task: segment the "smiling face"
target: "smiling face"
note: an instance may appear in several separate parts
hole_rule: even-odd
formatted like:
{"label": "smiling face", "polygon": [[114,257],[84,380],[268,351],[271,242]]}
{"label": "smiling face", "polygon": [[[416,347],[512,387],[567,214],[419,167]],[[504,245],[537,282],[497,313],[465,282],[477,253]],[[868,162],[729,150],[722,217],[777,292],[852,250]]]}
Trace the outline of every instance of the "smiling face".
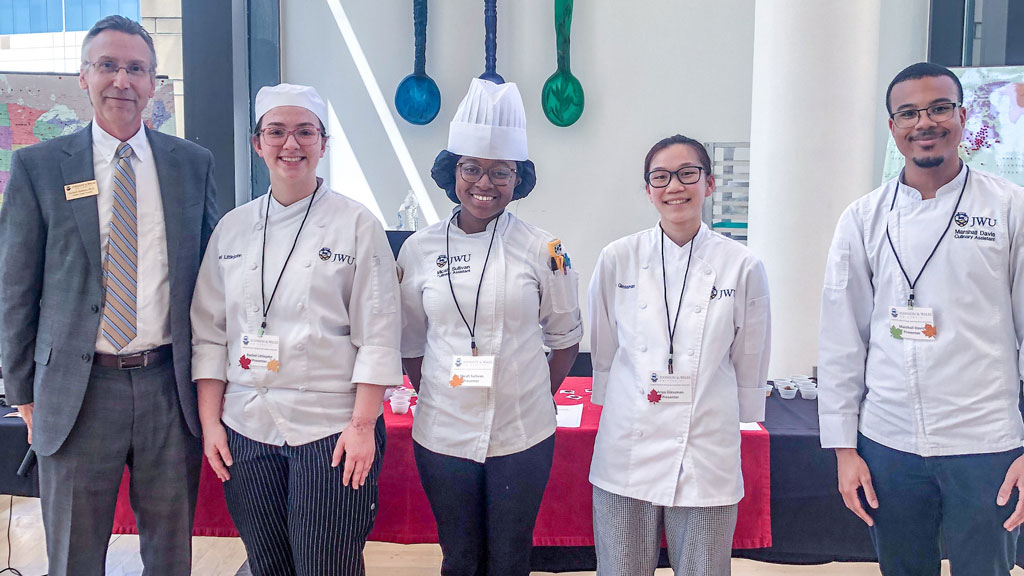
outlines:
{"label": "smiling face", "polygon": [[[959,106],[950,119],[937,122],[931,119],[926,112],[922,111],[915,125],[904,128],[897,127],[891,118],[889,126],[897,147],[907,160],[908,169],[912,165],[922,169],[929,169],[951,164],[958,165],[958,147],[961,140],[966,119],[966,111]],[[945,76],[934,76],[903,81],[893,86],[890,97],[891,110],[895,113],[903,110],[924,108],[941,103],[958,103],[958,91],[952,79]]]}
{"label": "smiling face", "polygon": [[[288,134],[284,144],[269,145],[265,137],[260,134],[253,135],[253,147],[257,154],[264,159],[270,173],[272,187],[283,187],[315,181],[316,168],[325,151],[326,141],[321,134],[313,144],[301,145],[296,138],[296,133]],[[269,110],[262,118],[260,125],[261,130],[276,129],[292,132],[304,128],[320,132],[320,121],[309,109],[293,106],[281,106]]]}
{"label": "smiling face", "polygon": [[474,165],[482,169],[482,175],[478,181],[473,183],[467,182],[463,176],[461,167],[456,166],[456,194],[463,208],[458,225],[467,232],[479,231],[485,229],[488,222],[501,214],[511,201],[515,187],[520,181],[514,171],[513,176],[506,184],[496,185],[491,182],[489,172],[499,167],[515,171],[516,165],[515,161],[481,159],[464,155],[458,162],[464,166]]}
{"label": "smiling face", "polygon": [[151,53],[144,39],[140,36],[113,30],[105,30],[97,35],[88,43],[86,56],[90,64],[83,64],[80,71],[79,82],[81,88],[87,90],[94,112],[94,119],[103,130],[125,142],[141,128],[143,111],[155,92],[155,76],[152,72],[139,76],[130,76],[125,69],[119,69],[112,75],[101,71],[97,65],[102,62],[109,62],[118,67],[141,65],[147,70],[152,70]]}
{"label": "smiling face", "polygon": [[657,152],[652,158],[647,171],[664,170],[674,172],[687,167],[701,168],[702,172],[699,180],[692,184],[682,184],[674,173],[671,177],[668,185],[662,188],[657,188],[648,184],[646,188],[648,198],[660,215],[663,226],[668,232],[670,228],[677,230],[692,230],[700,225],[704,198],[711,195],[715,188],[714,176],[703,170],[700,156],[692,146],[687,144],[673,144]]}

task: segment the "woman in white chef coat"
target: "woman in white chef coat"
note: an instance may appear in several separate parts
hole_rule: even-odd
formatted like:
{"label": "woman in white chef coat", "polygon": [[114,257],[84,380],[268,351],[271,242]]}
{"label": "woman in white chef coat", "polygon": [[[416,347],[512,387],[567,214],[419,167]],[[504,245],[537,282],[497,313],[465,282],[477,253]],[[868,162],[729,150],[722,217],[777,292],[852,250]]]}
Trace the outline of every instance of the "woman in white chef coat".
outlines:
{"label": "woman in white chef coat", "polygon": [[[438,526],[443,576],[528,575],[533,529],[552,463],[556,422],[553,397],[575,358],[583,334],[576,292],[579,279],[557,238],[516,218],[505,206],[528,194],[536,182],[534,167],[528,159],[523,103],[516,86],[474,79],[450,126],[448,149],[438,155],[431,175],[457,205],[448,218],[414,234],[405,242],[399,255],[403,316],[402,351],[407,372],[419,394],[412,434],[418,471]],[[543,346],[552,349],[546,359]]]}
{"label": "woman in white chef coat", "polygon": [[700,142],[678,135],[658,141],[646,156],[644,170],[647,196],[660,215],[659,225],[612,242],[601,252],[590,287],[591,349],[594,373],[593,402],[603,406],[590,475],[599,576],[652,576],[657,566],[662,532],[666,535],[670,561],[676,574],[718,576],[729,573],[731,544],[743,487],[740,465],[740,423],[763,420],[770,337],[769,289],[762,263],[744,246],[713,231],[701,222],[702,204],[715,188],[710,157]]}
{"label": "woman in white chef coat", "polygon": [[206,457],[224,485],[228,508],[244,542],[253,575],[364,575],[362,549],[374,522],[378,495],[377,481],[384,448],[384,424],[380,417],[384,388],[401,384],[399,296],[395,263],[383,229],[374,216],[361,205],[331,190],[314,172],[326,146],[326,105],[312,87],[283,84],[260,89],[255,102],[257,129],[252,139],[254,150],[265,161],[270,173],[270,192],[228,213],[215,229],[201,267],[191,311],[193,331],[193,376],[197,382]]}

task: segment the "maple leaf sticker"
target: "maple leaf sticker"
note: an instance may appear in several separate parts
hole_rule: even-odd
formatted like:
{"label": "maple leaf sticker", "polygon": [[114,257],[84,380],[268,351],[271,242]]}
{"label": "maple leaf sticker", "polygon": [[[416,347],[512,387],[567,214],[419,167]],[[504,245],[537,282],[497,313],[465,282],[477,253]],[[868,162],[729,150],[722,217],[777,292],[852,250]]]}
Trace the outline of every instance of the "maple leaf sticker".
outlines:
{"label": "maple leaf sticker", "polygon": [[247,356],[243,354],[239,359],[239,363],[242,369],[246,370],[250,369],[251,360]]}
{"label": "maple leaf sticker", "polygon": [[899,328],[895,326],[891,326],[890,328],[890,332],[893,338],[900,339],[902,339],[902,330]]}
{"label": "maple leaf sticker", "polygon": [[267,370],[275,373],[279,372],[280,362],[276,359],[271,359],[267,364]]}
{"label": "maple leaf sticker", "polygon": [[454,374],[449,383],[451,387],[456,388],[462,385],[464,381],[464,378],[457,374]]}
{"label": "maple leaf sticker", "polygon": [[926,324],[923,329],[922,334],[927,337],[931,338],[935,338],[937,334],[937,331],[934,325]]}
{"label": "maple leaf sticker", "polygon": [[663,396],[654,389],[651,389],[647,397],[650,403],[655,404],[659,403]]}

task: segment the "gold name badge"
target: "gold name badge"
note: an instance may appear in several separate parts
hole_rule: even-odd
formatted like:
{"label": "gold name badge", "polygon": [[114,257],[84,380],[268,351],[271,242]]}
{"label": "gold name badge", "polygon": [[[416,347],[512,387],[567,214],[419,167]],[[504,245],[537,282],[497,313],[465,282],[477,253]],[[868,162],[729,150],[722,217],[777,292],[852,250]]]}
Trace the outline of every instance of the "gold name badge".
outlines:
{"label": "gold name badge", "polygon": [[92,180],[66,185],[65,184],[64,190],[66,198],[68,201],[86,197],[94,196],[98,195],[98,186],[96,180]]}

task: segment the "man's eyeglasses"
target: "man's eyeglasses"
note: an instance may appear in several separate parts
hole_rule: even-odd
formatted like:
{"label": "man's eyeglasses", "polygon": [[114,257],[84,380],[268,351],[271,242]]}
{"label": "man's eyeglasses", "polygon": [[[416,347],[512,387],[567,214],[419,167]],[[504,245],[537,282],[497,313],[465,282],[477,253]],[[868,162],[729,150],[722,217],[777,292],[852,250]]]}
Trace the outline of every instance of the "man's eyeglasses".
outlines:
{"label": "man's eyeglasses", "polygon": [[479,181],[486,172],[491,184],[498,186],[509,184],[516,172],[517,171],[503,166],[496,166],[486,171],[481,166],[470,163],[458,163],[457,166],[461,176],[467,183],[475,183]]}
{"label": "man's eyeglasses", "polygon": [[655,188],[666,188],[670,183],[672,176],[675,175],[679,182],[684,185],[694,184],[698,182],[704,169],[699,166],[685,166],[676,171],[663,170],[654,170],[647,173],[646,178],[646,182],[651,186]]}
{"label": "man's eyeglasses", "polygon": [[940,122],[948,120],[952,117],[957,107],[962,105],[961,103],[949,102],[942,102],[925,108],[900,110],[890,115],[895,125],[900,128],[908,128],[913,127],[918,123],[921,112],[925,111],[930,119],[935,122]]}
{"label": "man's eyeglasses", "polygon": [[109,60],[102,60],[94,62],[86,62],[85,65],[90,66],[99,73],[106,76],[115,76],[122,68],[131,78],[141,78],[151,75],[152,69],[143,64],[137,63],[129,64],[125,66],[120,66],[115,61]]}
{"label": "man's eyeglasses", "polygon": [[289,136],[294,135],[296,142],[300,145],[309,145],[316,144],[319,140],[321,133],[317,128],[310,126],[305,126],[292,130],[286,130],[282,128],[275,127],[265,128],[260,131],[265,143],[272,146],[277,146],[285,144]]}

